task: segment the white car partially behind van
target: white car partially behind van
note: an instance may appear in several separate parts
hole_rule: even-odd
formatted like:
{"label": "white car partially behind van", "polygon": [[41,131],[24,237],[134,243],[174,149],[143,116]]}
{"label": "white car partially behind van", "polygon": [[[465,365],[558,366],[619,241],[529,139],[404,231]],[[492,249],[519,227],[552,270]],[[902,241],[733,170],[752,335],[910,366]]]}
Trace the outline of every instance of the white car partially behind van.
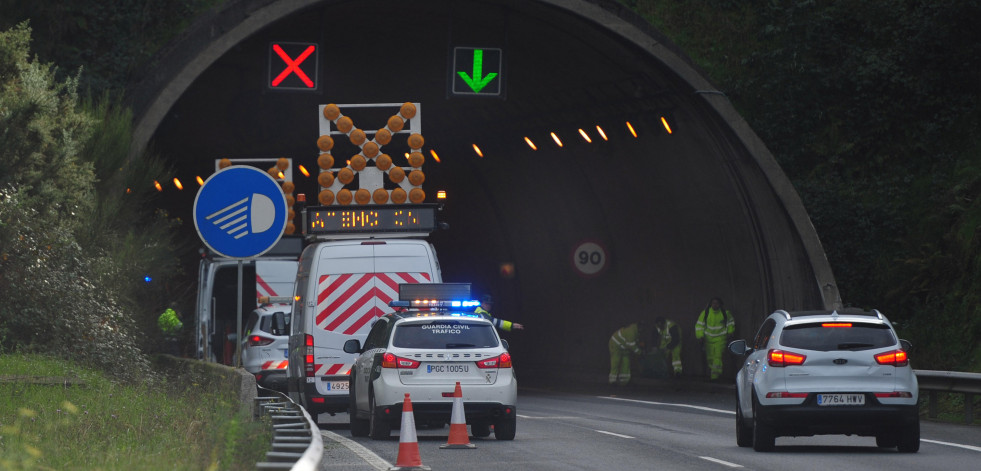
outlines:
{"label": "white car partially behind van", "polygon": [[292,399],[302,405],[314,417],[321,413],[345,412],[349,405],[349,374],[357,355],[343,352],[346,340],[356,339],[363,343],[375,319],[393,311],[388,302],[398,299],[399,283],[442,283],[441,272],[432,244],[423,239],[394,237],[348,240],[337,240],[313,243],[301,253],[296,281],[289,344],[288,390]]}

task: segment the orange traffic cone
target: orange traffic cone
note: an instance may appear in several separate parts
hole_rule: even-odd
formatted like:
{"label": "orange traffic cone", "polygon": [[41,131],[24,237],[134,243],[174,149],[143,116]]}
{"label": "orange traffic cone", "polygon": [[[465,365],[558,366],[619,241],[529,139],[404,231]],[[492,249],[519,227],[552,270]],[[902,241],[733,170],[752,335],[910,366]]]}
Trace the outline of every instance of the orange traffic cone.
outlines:
{"label": "orange traffic cone", "polygon": [[421,458],[419,451],[416,430],[410,397],[409,393],[406,393],[404,398],[399,444],[399,450],[396,465],[388,469],[390,471],[413,470],[430,470],[430,467],[422,465]]}
{"label": "orange traffic cone", "polygon": [[451,416],[451,420],[448,441],[447,443],[440,446],[441,449],[451,448],[452,449],[471,448],[476,448],[476,445],[470,443],[468,435],[460,382],[456,382]]}

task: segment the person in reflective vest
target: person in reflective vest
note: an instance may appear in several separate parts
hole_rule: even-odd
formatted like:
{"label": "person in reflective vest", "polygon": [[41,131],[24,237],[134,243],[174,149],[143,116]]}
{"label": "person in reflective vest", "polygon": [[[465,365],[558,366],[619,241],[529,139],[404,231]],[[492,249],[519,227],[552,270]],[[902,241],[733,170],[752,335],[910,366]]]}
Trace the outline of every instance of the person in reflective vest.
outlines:
{"label": "person in reflective vest", "polygon": [[731,313],[725,309],[722,300],[718,298],[712,298],[708,306],[700,314],[695,325],[695,338],[701,341],[705,352],[708,369],[711,380],[718,380],[723,372],[723,353],[726,347],[727,341],[735,332],[735,323]]}
{"label": "person in reflective vest", "polygon": [[614,332],[609,341],[610,365],[609,384],[616,384],[620,386],[626,386],[631,381],[631,356],[643,354],[643,343],[640,339],[645,326],[642,321],[621,328]]}
{"label": "person in reflective vest", "polygon": [[178,336],[183,326],[182,322],[178,314],[173,307],[169,307],[158,317],[157,322],[158,326],[161,330],[163,337],[164,349],[165,353],[176,356],[180,353],[180,349],[178,341]]}
{"label": "person in reflective vest", "polygon": [[680,378],[682,374],[682,362],[681,358],[682,342],[682,337],[680,327],[673,321],[660,316],[655,319],[656,339],[659,340],[656,347],[664,352],[665,358],[670,361],[674,377]]}
{"label": "person in reflective vest", "polygon": [[158,318],[158,326],[165,337],[176,337],[182,327],[182,322],[173,308],[167,308]]}
{"label": "person in reflective vest", "polygon": [[491,322],[497,328],[502,331],[523,330],[524,328],[522,324],[493,317],[490,311],[493,305],[493,299],[491,295],[484,295],[481,300],[481,305],[473,311]]}

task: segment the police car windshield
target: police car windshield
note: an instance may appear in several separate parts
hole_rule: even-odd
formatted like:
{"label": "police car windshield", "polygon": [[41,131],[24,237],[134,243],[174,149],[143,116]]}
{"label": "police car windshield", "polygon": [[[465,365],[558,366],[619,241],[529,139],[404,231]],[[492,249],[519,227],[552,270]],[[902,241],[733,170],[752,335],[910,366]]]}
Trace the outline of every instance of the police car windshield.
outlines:
{"label": "police car windshield", "polygon": [[433,320],[425,322],[404,323],[397,326],[393,335],[392,346],[403,348],[435,349],[474,348],[493,348],[500,344],[491,324],[462,320]]}

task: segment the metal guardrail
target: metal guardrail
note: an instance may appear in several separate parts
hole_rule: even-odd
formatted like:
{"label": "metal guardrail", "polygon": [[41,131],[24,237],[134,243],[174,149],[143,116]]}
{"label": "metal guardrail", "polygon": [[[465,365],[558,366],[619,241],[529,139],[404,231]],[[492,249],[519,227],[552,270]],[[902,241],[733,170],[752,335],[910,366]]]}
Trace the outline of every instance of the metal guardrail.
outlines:
{"label": "metal guardrail", "polygon": [[257,386],[263,397],[256,397],[256,414],[268,414],[272,421],[273,435],[271,450],[266,453],[266,461],[257,463],[256,469],[265,470],[314,471],[318,469],[323,453],[323,440],[316,422],[307,411],[293,401],[285,394],[259,386]]}
{"label": "metal guardrail", "polygon": [[975,394],[981,394],[981,373],[974,373],[930,370],[914,370],[918,380],[920,391],[928,391],[928,414],[930,418],[936,418],[939,410],[937,402],[939,393],[955,393],[964,394],[965,414],[965,423],[970,424],[974,421],[973,399]]}

